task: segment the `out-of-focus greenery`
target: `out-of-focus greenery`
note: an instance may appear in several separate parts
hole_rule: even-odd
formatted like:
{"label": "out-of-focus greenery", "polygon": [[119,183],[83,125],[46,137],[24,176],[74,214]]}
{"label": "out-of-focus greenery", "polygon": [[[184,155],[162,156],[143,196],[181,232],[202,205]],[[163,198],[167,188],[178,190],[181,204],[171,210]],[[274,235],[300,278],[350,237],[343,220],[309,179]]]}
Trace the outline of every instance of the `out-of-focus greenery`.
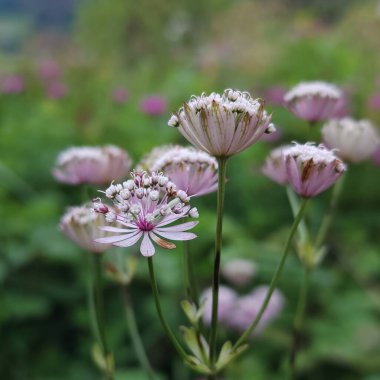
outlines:
{"label": "out-of-focus greenery", "polygon": [[[380,124],[380,112],[367,108],[367,97],[375,91],[380,71],[380,13],[374,1],[329,2],[314,0],[310,6],[290,1],[152,1],[97,0],[82,3],[77,9],[71,36],[60,37],[35,33],[24,39],[22,51],[0,56],[5,71],[23,74],[27,87],[22,94],[0,95],[0,285],[0,378],[12,380],[81,380],[101,378],[90,358],[92,341],[87,312],[87,292],[89,277],[88,256],[58,232],[58,221],[66,207],[83,201],[83,190],[58,184],[52,179],[51,170],[58,152],[71,145],[116,144],[128,150],[136,162],[154,146],[171,143],[186,143],[176,131],[165,124],[171,112],[192,95],[235,86],[261,96],[271,86],[290,86],[302,80],[320,79],[334,82],[348,90],[352,97],[352,112],[355,117],[367,117]],[[379,168],[369,162],[350,167],[344,192],[333,227],[328,237],[329,253],[313,277],[306,325],[307,340],[299,361],[300,379],[380,380],[380,249],[380,183]],[[258,284],[268,283],[279,260],[279,254],[291,222],[291,214],[284,190],[260,174],[260,166],[273,144],[261,141],[229,162],[223,259],[238,257],[252,259],[258,267],[258,274],[244,292]],[[302,278],[302,268],[295,255],[290,258],[279,285],[286,298],[286,307],[276,322],[252,342],[251,349],[227,370],[223,378],[233,380],[284,379],[299,286]],[[151,362],[163,379],[185,380],[195,378],[180,362],[163,333],[154,309],[144,259],[139,256],[139,269],[131,288],[140,330]],[[127,330],[120,289],[110,281],[106,284],[106,315],[108,332],[118,368],[117,379],[143,379]],[[171,327],[186,323],[178,305],[183,296],[182,252],[180,247],[174,252],[158,251],[155,261],[164,308]],[[215,218],[215,194],[194,201],[200,212],[200,223],[196,230],[199,237],[191,245],[202,287],[210,286]],[[69,92],[61,99],[48,99],[36,74],[36,64],[45,56],[51,56],[60,63]],[[286,110],[268,103],[274,121],[282,131],[281,142],[320,140],[319,126],[311,131]],[[147,116],[139,110],[140,99],[150,93],[160,94],[168,100],[168,111],[161,116]],[[316,230],[331,196],[330,190],[313,201],[308,216]],[[116,104],[110,94],[116,86],[125,86],[130,94],[126,104]],[[136,248],[123,251],[124,255],[138,254]],[[225,331],[221,335],[237,338],[231,331]]]}

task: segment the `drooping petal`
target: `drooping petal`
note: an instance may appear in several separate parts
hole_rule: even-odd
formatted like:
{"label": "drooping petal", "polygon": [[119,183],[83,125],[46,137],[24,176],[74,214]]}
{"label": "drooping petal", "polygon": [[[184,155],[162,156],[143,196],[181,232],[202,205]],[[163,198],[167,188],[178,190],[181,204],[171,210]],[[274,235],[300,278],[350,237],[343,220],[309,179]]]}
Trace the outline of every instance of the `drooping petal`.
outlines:
{"label": "drooping petal", "polygon": [[157,234],[165,238],[172,240],[191,240],[197,237],[198,236],[193,233],[185,232],[169,232],[157,231],[155,230]]}
{"label": "drooping petal", "polygon": [[142,231],[140,231],[132,235],[126,239],[113,244],[114,246],[123,247],[128,247],[133,245],[137,243],[143,234]]}
{"label": "drooping petal", "polygon": [[108,244],[112,244],[129,238],[130,237],[134,235],[133,233],[129,233],[127,234],[117,235],[113,236],[95,239],[94,241],[98,243]]}
{"label": "drooping petal", "polygon": [[157,233],[162,231],[163,232],[183,232],[188,230],[196,226],[199,222],[197,221],[190,221],[192,222],[188,222],[180,224],[174,226],[164,227],[156,227],[155,230]]}
{"label": "drooping petal", "polygon": [[142,241],[140,247],[140,251],[142,255],[146,257],[150,257],[154,255],[155,251],[154,245],[152,243],[150,239],[149,234],[148,232],[144,232],[143,240]]}
{"label": "drooping petal", "polygon": [[151,231],[150,230],[149,235],[153,241],[159,245],[163,248],[168,249],[172,249],[176,248],[176,245],[174,243],[166,241],[167,240],[162,239],[156,235]]}

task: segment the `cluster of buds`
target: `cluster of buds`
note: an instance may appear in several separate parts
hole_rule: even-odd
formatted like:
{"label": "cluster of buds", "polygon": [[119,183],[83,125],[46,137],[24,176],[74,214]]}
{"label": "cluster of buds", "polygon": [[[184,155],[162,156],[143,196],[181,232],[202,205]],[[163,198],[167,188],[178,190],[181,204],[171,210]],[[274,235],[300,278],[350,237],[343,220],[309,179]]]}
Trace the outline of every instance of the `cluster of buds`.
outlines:
{"label": "cluster of buds", "polygon": [[248,92],[242,92],[230,89],[226,89],[222,95],[213,92],[209,95],[204,93],[200,96],[192,96],[188,102],[183,104],[179,111],[173,115],[168,122],[169,126],[177,127],[184,137],[197,148],[205,151],[211,155],[217,157],[229,157],[244,150],[261,138],[264,133],[270,133],[275,131],[274,126],[270,123],[271,117],[264,109],[264,102],[260,99],[253,99]]}
{"label": "cluster of buds", "polygon": [[166,249],[173,249],[176,245],[160,238],[163,237],[172,240],[189,240],[195,238],[195,234],[184,232],[195,226],[198,222],[189,222],[179,225],[166,227],[167,225],[185,217],[197,218],[199,216],[196,208],[190,208],[189,204],[190,198],[184,190],[177,190],[177,186],[166,176],[161,173],[154,172],[149,175],[142,171],[135,171],[131,173],[131,178],[121,184],[111,184],[104,192],[105,196],[112,201],[116,212],[103,203],[99,198],[94,200],[94,210],[105,215],[108,222],[118,222],[125,228],[103,227],[107,231],[119,233],[119,235],[96,240],[100,243],[112,244],[117,246],[126,247],[134,245],[143,237],[140,250],[144,256],[150,256],[154,254],[155,250],[151,240]]}

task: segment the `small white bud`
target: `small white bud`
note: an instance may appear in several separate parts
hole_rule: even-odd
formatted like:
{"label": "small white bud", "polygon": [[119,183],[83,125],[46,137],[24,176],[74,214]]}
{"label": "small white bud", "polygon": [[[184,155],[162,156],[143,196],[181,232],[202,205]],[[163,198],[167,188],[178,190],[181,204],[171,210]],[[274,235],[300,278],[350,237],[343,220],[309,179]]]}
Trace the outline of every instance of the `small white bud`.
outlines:
{"label": "small white bud", "polygon": [[145,220],[149,223],[153,222],[154,221],[154,217],[153,214],[147,214],[145,218]]}
{"label": "small white bud", "polygon": [[144,197],[144,193],[145,193],[143,188],[137,188],[135,192],[135,193],[137,197],[137,198],[142,199]]}
{"label": "small white bud", "polygon": [[179,121],[177,116],[176,115],[172,115],[169,120],[168,123],[169,126],[174,127],[178,127],[179,125]]}
{"label": "small white bud", "polygon": [[181,201],[181,202],[188,203],[190,200],[190,198],[185,191],[181,190],[180,189],[177,193],[177,195]]}
{"label": "small white bud", "polygon": [[152,190],[149,194],[150,199],[153,201],[157,201],[159,198],[159,192],[156,190]]}
{"label": "small white bud", "polygon": [[135,185],[133,180],[128,180],[124,182],[123,183],[123,187],[131,191],[134,189]]}
{"label": "small white bud", "polygon": [[105,218],[107,222],[111,223],[115,221],[116,219],[116,214],[112,212],[107,212],[109,213],[105,214]]}
{"label": "small white bud", "polygon": [[120,191],[120,196],[121,196],[123,200],[127,200],[130,199],[131,195],[130,191],[129,190],[124,188],[124,189]]}
{"label": "small white bud", "polygon": [[137,215],[138,214],[141,212],[141,207],[137,204],[135,204],[131,206],[130,211],[132,213]]}
{"label": "small white bud", "polygon": [[160,177],[159,175],[158,182],[159,186],[164,187],[168,182],[168,177],[161,175]]}
{"label": "small white bud", "polygon": [[190,217],[194,218],[198,218],[199,216],[199,215],[198,211],[196,207],[195,207],[191,209],[190,209],[189,213]]}

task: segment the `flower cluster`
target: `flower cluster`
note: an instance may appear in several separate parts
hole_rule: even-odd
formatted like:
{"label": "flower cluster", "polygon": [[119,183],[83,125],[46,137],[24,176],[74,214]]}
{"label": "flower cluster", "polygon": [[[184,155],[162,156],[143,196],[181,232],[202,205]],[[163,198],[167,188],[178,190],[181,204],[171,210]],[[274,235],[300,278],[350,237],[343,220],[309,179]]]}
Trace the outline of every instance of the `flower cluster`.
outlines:
{"label": "flower cluster", "polygon": [[88,205],[84,205],[82,206],[72,207],[62,216],[60,223],[60,228],[63,233],[81,247],[90,252],[101,253],[108,249],[111,245],[102,244],[95,242],[95,239],[105,237],[110,235],[109,233],[100,229],[107,224],[103,215],[93,212],[92,208]]}
{"label": "flower cluster", "polygon": [[111,244],[121,247],[128,247],[134,245],[142,238],[140,249],[141,254],[148,257],[154,255],[155,249],[152,241],[164,248],[169,249],[175,248],[174,244],[163,239],[176,240],[191,240],[197,236],[192,233],[186,232],[195,226],[199,222],[191,221],[172,226],[167,226],[180,219],[189,217],[198,218],[197,208],[190,208],[189,203],[190,198],[184,190],[177,190],[177,186],[167,177],[160,173],[153,173],[149,175],[145,172],[136,171],[131,174],[131,178],[121,184],[111,184],[104,192],[107,198],[112,201],[117,211],[112,210],[99,199],[94,199],[94,210],[105,215],[107,221],[120,223],[124,228],[108,227],[103,227],[104,231],[117,233],[116,235],[95,240],[99,243]]}
{"label": "flower cluster", "polygon": [[341,158],[354,163],[363,161],[371,158],[380,144],[380,138],[374,126],[367,120],[363,120],[357,121],[351,118],[344,118],[339,120],[332,120],[325,124],[322,130],[323,139],[328,147],[337,149],[337,153]]}
{"label": "flower cluster", "polygon": [[[240,297],[234,290],[226,286],[220,286],[219,291],[218,319],[223,326],[242,332],[248,328],[258,314],[269,289],[269,286],[262,285],[255,288],[248,294]],[[254,333],[260,332],[278,316],[282,310],[284,303],[284,298],[281,292],[276,289],[273,293],[268,305]],[[201,301],[204,302],[204,309],[203,320],[208,326],[211,321],[211,310],[212,306],[211,299],[212,290],[208,289],[201,295]]]}
{"label": "flower cluster", "polygon": [[129,173],[131,165],[131,160],[127,152],[113,145],[107,145],[103,147],[72,147],[60,153],[57,159],[53,174],[56,179],[61,182],[74,185],[84,183],[101,185],[109,183],[114,180],[123,178]]}
{"label": "flower cluster", "polygon": [[306,198],[315,196],[324,191],[335,183],[346,170],[346,165],[336,156],[334,151],[328,149],[322,145],[316,146],[311,143],[301,144],[296,143],[292,146],[280,147],[273,151],[267,159],[262,171],[274,181],[281,184],[290,184],[295,191],[301,196]]}
{"label": "flower cluster", "polygon": [[166,146],[154,149],[141,161],[140,166],[152,172],[163,172],[177,185],[178,189],[184,190],[190,196],[201,196],[216,191],[218,180],[218,164],[215,158],[204,152],[190,147],[172,146]]}
{"label": "flower cluster", "polygon": [[252,261],[244,259],[233,259],[224,264],[222,268],[222,273],[225,278],[232,284],[238,286],[243,286],[247,284],[251,281],[254,276],[256,272],[256,266]]}
{"label": "flower cluster", "polygon": [[303,82],[297,85],[284,95],[284,99],[285,103],[291,112],[295,114],[298,117],[313,123],[323,120],[329,119],[335,116],[339,100],[342,96],[342,92],[339,88],[332,84],[319,81],[315,81],[313,82]]}
{"label": "flower cluster", "polygon": [[199,149],[203,150],[215,157],[229,157],[244,150],[254,143],[259,140],[264,133],[270,133],[275,130],[274,126],[270,123],[271,117],[264,109],[264,102],[260,99],[253,99],[249,93],[226,89],[222,95],[215,93],[209,95],[203,94],[200,96],[192,96],[190,100],[181,107],[177,113],[173,114],[168,123],[171,127],[177,127],[183,136],[192,144]]}

